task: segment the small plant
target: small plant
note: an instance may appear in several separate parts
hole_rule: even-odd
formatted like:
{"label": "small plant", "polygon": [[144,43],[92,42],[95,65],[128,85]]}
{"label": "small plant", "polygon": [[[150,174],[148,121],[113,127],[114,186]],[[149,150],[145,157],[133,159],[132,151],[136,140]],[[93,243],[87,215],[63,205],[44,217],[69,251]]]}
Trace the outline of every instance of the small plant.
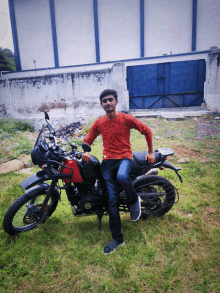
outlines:
{"label": "small plant", "polygon": [[22,154],[26,154],[29,155],[33,146],[32,142],[25,137],[24,136],[20,139],[16,139],[16,144],[13,150],[14,150],[15,154],[15,157],[17,157]]}
{"label": "small plant", "polygon": [[88,122],[88,123],[83,125],[83,128],[81,132],[80,131],[80,135],[87,135],[89,131],[90,130],[93,123],[95,122],[96,118],[93,119]]}
{"label": "small plant", "polygon": [[11,134],[13,134],[18,131],[28,131],[33,132],[34,130],[34,128],[29,122],[15,119],[11,118],[3,118],[1,119],[0,120],[0,128],[1,132],[5,132]]}

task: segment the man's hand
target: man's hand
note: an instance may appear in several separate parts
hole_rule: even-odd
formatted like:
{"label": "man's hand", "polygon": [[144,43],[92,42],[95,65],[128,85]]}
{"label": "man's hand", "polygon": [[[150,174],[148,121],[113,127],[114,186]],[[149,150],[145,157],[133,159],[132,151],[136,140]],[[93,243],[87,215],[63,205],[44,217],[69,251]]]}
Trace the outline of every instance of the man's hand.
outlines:
{"label": "man's hand", "polygon": [[82,157],[83,161],[88,162],[89,162],[89,159],[90,161],[91,156],[89,152],[84,152],[86,153],[83,153]]}
{"label": "man's hand", "polygon": [[146,162],[147,160],[149,164],[153,164],[155,161],[155,157],[153,151],[152,153],[148,153],[145,158]]}

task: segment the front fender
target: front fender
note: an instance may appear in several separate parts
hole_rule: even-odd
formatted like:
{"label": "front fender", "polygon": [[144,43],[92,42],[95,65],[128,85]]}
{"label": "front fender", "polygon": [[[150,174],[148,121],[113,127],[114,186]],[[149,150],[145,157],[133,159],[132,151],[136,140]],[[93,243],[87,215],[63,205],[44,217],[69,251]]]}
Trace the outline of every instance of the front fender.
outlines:
{"label": "front fender", "polygon": [[[31,198],[37,196],[45,194],[49,188],[49,184],[45,183],[41,184],[38,184],[40,185],[33,186],[25,191],[25,194]],[[55,188],[52,194],[52,196],[59,199],[60,201],[60,194],[57,188]]]}
{"label": "front fender", "polygon": [[53,179],[49,176],[48,175],[44,170],[41,170],[34,174],[29,177],[21,183],[22,188],[26,190],[40,183],[44,183],[42,182]]}
{"label": "front fender", "polygon": [[46,183],[42,183],[44,184],[41,184],[33,186],[25,191],[25,194],[30,197],[32,197],[42,195],[46,193],[49,188],[49,185]]}

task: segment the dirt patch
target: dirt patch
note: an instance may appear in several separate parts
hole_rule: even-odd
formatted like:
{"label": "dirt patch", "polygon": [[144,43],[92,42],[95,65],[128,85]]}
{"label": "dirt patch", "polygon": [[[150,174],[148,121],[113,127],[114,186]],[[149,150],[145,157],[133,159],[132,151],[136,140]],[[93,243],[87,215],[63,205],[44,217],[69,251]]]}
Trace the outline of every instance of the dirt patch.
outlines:
{"label": "dirt patch", "polygon": [[206,157],[205,154],[205,153],[199,151],[193,150],[195,149],[180,146],[177,144],[173,142],[172,145],[172,149],[173,149],[175,153],[174,157],[178,160],[182,158],[186,158],[196,160],[198,160],[202,162],[207,162],[212,161],[211,159]]}
{"label": "dirt patch", "polygon": [[206,119],[202,118],[198,120],[196,124],[196,136],[198,140],[202,140],[205,138],[203,137],[212,136],[210,137],[216,136],[220,136],[220,124],[219,120],[210,119]]}
{"label": "dirt patch", "polygon": [[218,220],[218,212],[216,208],[212,207],[205,207],[202,214],[202,219],[206,224],[207,226],[208,224],[213,227],[214,226],[220,228],[220,224]]}
{"label": "dirt patch", "polygon": [[[169,145],[175,152],[175,158],[178,160],[185,158],[192,160],[198,160],[201,162],[209,162],[217,159],[217,155],[220,151],[220,115],[205,115],[201,117],[191,118],[187,118],[180,122],[172,120],[173,121],[157,119],[152,120],[153,118],[149,119],[150,124],[149,127],[153,130],[154,138],[158,135],[163,139],[169,138]],[[146,118],[144,123],[148,124]]]}

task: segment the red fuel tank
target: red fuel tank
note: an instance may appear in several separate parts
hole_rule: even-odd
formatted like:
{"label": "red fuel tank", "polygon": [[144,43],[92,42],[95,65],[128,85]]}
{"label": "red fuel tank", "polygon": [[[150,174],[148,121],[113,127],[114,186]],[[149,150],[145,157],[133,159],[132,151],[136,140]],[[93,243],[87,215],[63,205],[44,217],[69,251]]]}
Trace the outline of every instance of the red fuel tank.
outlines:
{"label": "red fuel tank", "polygon": [[[72,169],[73,171],[73,176],[71,182],[74,183],[78,183],[83,182],[83,180],[78,167],[77,162],[76,160],[70,159],[66,159],[66,162],[64,163],[63,164],[68,167]],[[69,174],[72,172],[69,169],[65,168],[63,168],[61,173],[64,174]],[[70,181],[67,179],[63,179],[64,182],[67,183]]]}

